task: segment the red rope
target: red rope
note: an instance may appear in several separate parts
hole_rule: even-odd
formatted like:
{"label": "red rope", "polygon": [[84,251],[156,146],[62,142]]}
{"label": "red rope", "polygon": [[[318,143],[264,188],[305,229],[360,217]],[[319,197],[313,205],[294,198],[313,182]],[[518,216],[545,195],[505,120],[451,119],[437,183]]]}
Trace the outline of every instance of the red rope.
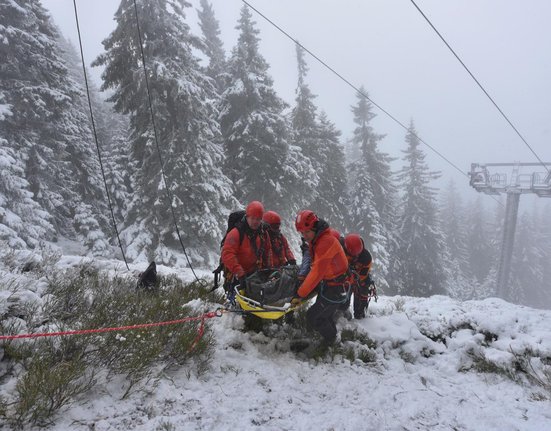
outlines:
{"label": "red rope", "polygon": [[129,330],[163,326],[178,324],[193,321],[201,321],[201,324],[198,330],[198,335],[194,341],[190,350],[193,348],[204,334],[204,323],[206,319],[208,319],[221,316],[221,310],[216,310],[218,311],[209,312],[199,316],[183,318],[176,320],[152,323],[139,324],[127,326],[83,330],[65,331],[45,333],[24,334],[14,335],[6,335],[0,336],[0,340],[7,340],[33,338],[46,337],[61,336],[76,335],[89,334]]}

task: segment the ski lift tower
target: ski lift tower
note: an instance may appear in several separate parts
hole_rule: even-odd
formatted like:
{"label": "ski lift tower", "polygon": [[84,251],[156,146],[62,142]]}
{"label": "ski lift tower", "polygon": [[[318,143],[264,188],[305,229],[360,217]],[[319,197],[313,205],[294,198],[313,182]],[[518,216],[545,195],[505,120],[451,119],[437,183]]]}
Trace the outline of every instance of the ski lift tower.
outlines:
{"label": "ski lift tower", "polygon": [[[513,248],[517,219],[519,200],[521,194],[535,194],[540,197],[546,197],[551,198],[551,168],[551,163],[538,164],[534,163],[491,163],[483,164],[471,163],[470,184],[476,191],[485,193],[489,195],[499,195],[503,193],[507,194],[503,238],[497,278],[497,295],[501,298],[507,300],[509,296],[509,291],[508,287]],[[530,171],[530,173],[521,173],[521,170]],[[506,169],[510,173],[509,180],[507,176]],[[544,167],[547,171],[541,172]],[[540,172],[535,171],[539,167]]]}

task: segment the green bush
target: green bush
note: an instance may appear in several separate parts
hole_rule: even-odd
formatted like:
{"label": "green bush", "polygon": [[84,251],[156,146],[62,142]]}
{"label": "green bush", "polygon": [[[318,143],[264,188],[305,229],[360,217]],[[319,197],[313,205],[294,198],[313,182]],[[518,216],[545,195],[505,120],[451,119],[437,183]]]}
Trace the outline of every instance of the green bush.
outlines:
{"label": "green bush", "polygon": [[26,371],[16,385],[16,399],[9,416],[10,421],[16,426],[20,426],[27,422],[41,425],[45,425],[49,423],[54,413],[60,408],[71,403],[77,396],[88,391],[94,385],[94,371],[85,361],[86,342],[62,338],[58,340],[48,339],[41,340],[35,343],[35,354],[25,360],[24,364]]}
{"label": "green bush", "polygon": [[[42,425],[49,423],[56,411],[90,389],[95,383],[94,377],[100,369],[107,369],[109,375],[123,375],[128,383],[123,398],[142,384],[158,378],[166,367],[185,366],[187,375],[204,373],[210,363],[214,342],[208,323],[204,325],[204,334],[195,346],[200,321],[195,321],[148,328],[42,339],[38,341],[22,340],[0,343],[0,348],[4,350],[4,360],[10,364],[7,368],[22,370],[16,389],[9,400],[0,400],[0,411],[13,426],[22,426],[27,423]],[[160,276],[156,293],[136,289],[136,279],[132,277],[109,277],[88,264],[76,268],[52,273],[48,277],[48,300],[36,314],[41,316],[42,323],[60,329],[89,329],[125,326],[175,320],[202,314],[186,305],[192,300],[214,299],[206,283],[185,284],[177,276]],[[16,333],[17,327],[3,329],[3,333]]]}

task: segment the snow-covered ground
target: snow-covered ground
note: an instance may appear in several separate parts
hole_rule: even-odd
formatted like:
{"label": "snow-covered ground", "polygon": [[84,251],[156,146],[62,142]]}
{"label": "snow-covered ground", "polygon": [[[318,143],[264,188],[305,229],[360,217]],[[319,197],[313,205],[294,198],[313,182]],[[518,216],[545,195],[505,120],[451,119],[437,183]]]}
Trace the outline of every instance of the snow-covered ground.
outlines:
{"label": "snow-covered ground", "polygon": [[[209,321],[216,338],[215,352],[208,372],[200,376],[188,374],[186,368],[174,371],[156,384],[123,400],[120,380],[98,385],[86,398],[59,413],[51,430],[217,430],[241,429],[292,430],[551,430],[551,312],[513,305],[494,298],[478,301],[458,302],[442,296],[429,298],[391,297],[380,296],[378,303],[371,303],[369,317],[360,321],[338,320],[339,329],[358,334],[356,341],[343,341],[343,347],[368,352],[368,363],[356,358],[353,362],[338,354],[317,361],[290,351],[285,325],[277,327],[268,335],[244,332],[241,316],[227,314]],[[127,270],[119,261],[95,261],[98,266],[118,272]],[[191,271],[159,266],[159,273],[174,272],[189,280]],[[69,266],[82,262],[81,257],[63,256],[58,265]],[[531,360],[523,365],[532,378],[516,369],[523,357]],[[0,275],[6,281],[20,276],[4,272]],[[131,267],[136,271],[143,270],[146,264]],[[199,271],[199,275],[210,275],[210,271]],[[492,372],[480,372],[481,367]]]}

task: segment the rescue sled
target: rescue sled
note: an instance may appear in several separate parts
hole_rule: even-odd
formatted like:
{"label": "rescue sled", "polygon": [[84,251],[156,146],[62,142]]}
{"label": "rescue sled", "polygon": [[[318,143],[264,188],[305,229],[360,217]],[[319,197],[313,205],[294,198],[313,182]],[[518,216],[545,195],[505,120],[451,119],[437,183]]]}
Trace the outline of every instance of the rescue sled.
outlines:
{"label": "rescue sled", "polygon": [[245,289],[240,289],[240,285],[235,287],[235,298],[241,309],[264,319],[276,320],[300,307],[300,304],[296,306],[290,306],[291,299],[296,296],[296,291],[299,283],[297,278],[298,268],[295,266],[286,266],[276,269],[266,269],[258,271],[247,277]]}

